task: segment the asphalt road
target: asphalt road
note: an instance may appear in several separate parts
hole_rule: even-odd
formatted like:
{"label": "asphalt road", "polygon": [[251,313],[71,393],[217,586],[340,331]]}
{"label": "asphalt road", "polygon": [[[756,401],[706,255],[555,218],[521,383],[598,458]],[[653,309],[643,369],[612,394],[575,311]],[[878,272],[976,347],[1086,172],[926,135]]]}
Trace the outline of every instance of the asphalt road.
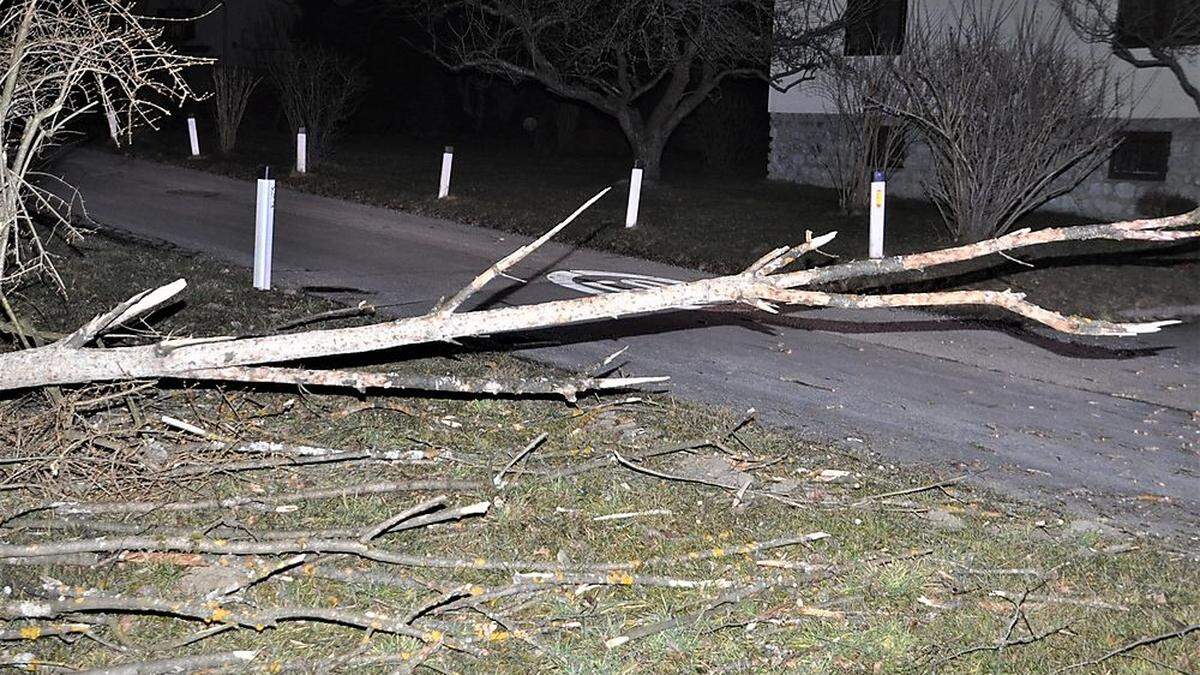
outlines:
{"label": "asphalt road", "polygon": [[[1200,517],[1200,322],[1194,322],[1141,338],[1076,339],[1009,322],[963,320],[918,312],[818,310],[775,318],[728,311],[686,312],[559,329],[508,340],[507,345],[518,355],[569,368],[586,367],[627,345],[625,373],[672,376],[670,391],[685,398],[739,409],[756,408],[762,419],[795,427],[815,439],[880,453],[880,461],[912,461],[982,473],[975,480],[1010,491],[1032,493],[1086,513],[1117,518],[1127,526],[1191,530]],[[275,284],[321,292],[345,300],[366,299],[395,316],[419,314],[528,239],[510,234],[280,189],[276,203]],[[100,224],[193,249],[246,268],[252,263],[255,189],[252,184],[190,170],[81,149],[62,159],[55,170],[79,189],[90,216]],[[630,274],[679,280],[699,278],[698,272],[625,257],[550,244],[514,271],[529,284],[500,280],[477,298],[473,305],[517,304],[580,296],[580,288],[604,289],[623,285]],[[573,274],[580,270],[618,273],[613,277]],[[547,213],[547,227],[566,214]]]}

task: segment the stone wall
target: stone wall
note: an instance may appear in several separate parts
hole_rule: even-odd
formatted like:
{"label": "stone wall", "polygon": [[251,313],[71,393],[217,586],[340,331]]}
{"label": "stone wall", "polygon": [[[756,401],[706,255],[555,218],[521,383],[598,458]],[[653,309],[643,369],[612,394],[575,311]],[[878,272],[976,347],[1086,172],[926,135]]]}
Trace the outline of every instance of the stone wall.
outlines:
{"label": "stone wall", "polygon": [[[1071,193],[1053,201],[1045,208],[1111,219],[1140,216],[1137,205],[1139,198],[1151,191],[1180,195],[1200,203],[1200,118],[1182,119],[1145,119],[1132,122],[1129,130],[1148,131],[1168,131],[1173,133],[1168,175],[1164,182],[1108,179],[1108,163],[1103,165]],[[831,115],[806,113],[771,113],[772,138],[768,166],[769,178],[811,185],[833,186],[826,167],[826,149],[834,141],[834,129]],[[903,167],[888,172],[888,192],[893,196],[923,198],[922,180],[932,175],[931,156],[928,148],[920,143],[911,143]]]}

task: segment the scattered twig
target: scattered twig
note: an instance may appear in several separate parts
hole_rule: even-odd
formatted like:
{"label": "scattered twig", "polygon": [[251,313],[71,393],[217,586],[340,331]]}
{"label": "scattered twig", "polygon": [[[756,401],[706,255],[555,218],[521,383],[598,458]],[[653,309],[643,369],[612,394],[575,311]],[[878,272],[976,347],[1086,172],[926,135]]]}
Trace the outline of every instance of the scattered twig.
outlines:
{"label": "scattered twig", "polygon": [[661,472],[636,464],[623,456],[613,449],[613,456],[617,463],[637,472],[664,480],[699,484],[706,485],[736,492],[743,490],[748,483],[741,485],[729,485],[696,477],[674,475]]}
{"label": "scattered twig", "polygon": [[255,507],[267,510],[306,501],[412,491],[449,491],[478,492],[485,489],[485,484],[474,481],[430,479],[407,481],[386,481],[331,488],[319,488],[274,495],[250,495],[191,501],[159,502],[55,502],[46,506],[58,514],[88,514],[93,515],[127,513],[174,512]]}
{"label": "scattered twig", "polygon": [[699,580],[649,575],[633,574],[624,570],[614,570],[606,573],[542,572],[516,573],[513,580],[518,583],[529,582],[536,584],[563,585],[626,586],[648,586],[681,589],[726,588],[733,585],[731,581],[717,579],[713,580],[707,579]]}
{"label": "scattered twig", "polygon": [[236,666],[244,667],[257,658],[259,652],[246,650],[213,653],[140,662],[80,671],[81,675],[157,675],[161,673],[192,672]]}
{"label": "scattered twig", "polygon": [[93,626],[85,623],[62,623],[60,624],[31,624],[17,629],[0,631],[0,641],[31,641],[46,637],[77,636],[91,632]]}
{"label": "scattered twig", "polygon": [[376,308],[365,301],[360,301],[357,306],[335,309],[282,323],[272,328],[272,332],[278,332],[318,322],[366,316],[373,316],[376,312]]}
{"label": "scattered twig", "polygon": [[607,640],[604,645],[610,650],[621,646],[633,640],[655,635],[678,627],[697,623],[710,616],[721,607],[728,604],[737,604],[765,589],[767,585],[759,583],[727,593],[706,604],[700,609],[691,613],[637,628]]}
{"label": "scattered twig", "polygon": [[1200,631],[1200,624],[1192,624],[1175,631],[1142,638],[1126,644],[1110,651],[1094,659],[1069,665],[1058,670],[1059,673],[1098,665],[1108,660],[1139,648],[1167,641],[1184,637],[1194,632]]}
{"label": "scattered twig", "polygon": [[548,434],[544,432],[530,442],[501,469],[492,480],[494,486],[498,489],[502,489],[506,487],[506,483],[503,479],[504,475],[517,463],[541,444],[548,438]]}
{"label": "scattered twig", "polygon": [[379,562],[404,566],[446,569],[468,569],[519,572],[603,572],[632,569],[748,554],[764,550],[810,542],[829,537],[828,533],[817,532],[730,547],[719,547],[680,555],[614,562],[567,564],[513,560],[490,560],[484,557],[468,558],[449,558],[403,554],[369,545],[354,539],[324,539],[301,535],[287,539],[273,539],[262,534],[257,541],[235,541],[207,537],[200,534],[175,536],[136,536],[84,539],[35,544],[0,544],[0,559],[35,559],[85,553],[118,553],[122,551],[159,551],[219,555],[278,555],[304,553],[341,553]]}
{"label": "scattered twig", "polygon": [[1057,634],[1063,633],[1069,629],[1069,625],[1062,625],[1043,632],[1016,639],[1010,638],[991,645],[980,645],[964,649],[938,661],[939,664],[944,664],[970,654],[985,651],[999,652],[1011,647],[1029,645],[1043,640]]}
{"label": "scattered twig", "polygon": [[398,634],[430,643],[441,638],[441,634],[412,628],[398,619],[379,615],[332,608],[306,607],[277,607],[267,608],[227,607],[217,602],[195,603],[155,598],[133,597],[111,597],[98,594],[88,594],[64,599],[0,602],[0,617],[8,620],[31,619],[54,619],[67,615],[94,613],[119,613],[155,614],[199,621],[206,623],[231,624],[256,630],[274,627],[283,622],[304,621],[338,624],[381,632]]}
{"label": "scattered twig", "polygon": [[205,439],[216,441],[221,441],[226,440],[222,437],[212,433],[200,427],[179,419],[163,414],[160,418],[163,424],[168,426]]}
{"label": "scattered twig", "polygon": [[919,486],[900,490],[867,496],[855,502],[852,506],[860,506],[872,501],[886,499],[894,497],[938,489],[959,483],[968,478],[968,475],[961,475],[956,477],[929,484]]}
{"label": "scattered twig", "polygon": [[294,568],[304,563],[309,557],[305,554],[298,554],[285,559],[263,571],[257,573],[252,570],[247,573],[245,579],[210,594],[213,597],[222,597],[232,595],[264,581],[280,573]]}
{"label": "scattered twig", "polygon": [[428,376],[397,372],[385,372],[350,370],[328,370],[259,366],[239,366],[192,371],[189,375],[208,380],[284,384],[293,384],[309,387],[325,387],[349,389],[364,392],[370,389],[399,390],[497,396],[559,396],[572,403],[583,392],[628,389],[668,381],[666,376],[615,378],[566,378],[554,379],[542,377],[520,378],[471,378],[451,376]]}
{"label": "scattered twig", "polygon": [[365,530],[359,538],[360,542],[367,543],[386,533],[403,521],[442,506],[447,500],[447,496],[443,495],[422,502],[391,517],[380,523]]}
{"label": "scattered twig", "polygon": [[645,516],[669,516],[673,514],[672,510],[664,509],[649,509],[649,510],[629,512],[623,512],[594,516],[590,519],[594,522],[600,522],[630,519]]}

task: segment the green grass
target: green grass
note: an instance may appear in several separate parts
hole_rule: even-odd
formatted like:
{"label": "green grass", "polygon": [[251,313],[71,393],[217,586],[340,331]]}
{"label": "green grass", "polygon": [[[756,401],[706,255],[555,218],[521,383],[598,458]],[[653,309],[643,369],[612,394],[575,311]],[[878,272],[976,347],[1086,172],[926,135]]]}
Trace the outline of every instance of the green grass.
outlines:
{"label": "green grass", "polygon": [[[415,625],[477,640],[488,655],[478,658],[441,649],[428,663],[444,672],[856,672],[1050,672],[1139,638],[1200,621],[1200,572],[1186,542],[1071,535],[1064,526],[1073,518],[1042,505],[1013,502],[974,485],[926,491],[891,500],[858,504],[864,496],[927,484],[945,476],[918,465],[884,469],[871,460],[810,443],[793,432],[751,424],[726,437],[745,411],[691,405],[662,394],[584,399],[577,407],[550,400],[434,398],[401,400],[414,414],[380,410],[341,414],[362,400],[352,396],[175,386],[157,387],[138,400],[148,420],[141,437],[182,442],[154,420],[165,413],[248,440],[268,439],[342,448],[438,448],[444,458],[426,463],[352,463],[209,476],[159,489],[157,498],[190,499],[433,477],[489,480],[530,438],[546,432],[548,441],[518,464],[504,493],[450,494],[455,506],[489,498],[495,503],[486,517],[383,536],[378,545],[415,555],[570,564],[684,555],[684,561],[634,572],[742,585],[769,579],[768,590],[703,618],[608,650],[605,641],[625,631],[695,611],[723,592],[715,589],[675,589],[643,586],[563,587],[536,595],[503,599],[485,609],[418,619]],[[329,307],[306,296],[249,292],[242,277],[205,258],[95,238],[61,266],[79,302],[63,303],[43,288],[28,288],[17,300],[47,330],[65,330],[116,300],[184,269],[191,283],[187,308],[164,319],[173,332],[217,333],[236,321],[247,332]],[[346,558],[336,563],[383,576],[374,583],[331,581],[302,568],[261,583],[244,594],[249,605],[337,607],[401,616],[447,589],[469,583],[491,590],[512,582],[508,572],[393,567]],[[396,665],[341,666],[327,659],[346,655],[396,657],[420,648],[410,639],[310,623],[288,623],[262,632],[235,629],[174,652],[196,654],[231,649],[262,650],[255,668],[273,673],[288,663],[315,672],[389,672]],[[143,517],[109,518],[153,532],[194,532],[217,526],[212,536],[239,537],[286,529],[363,528],[432,495],[401,493],[308,502],[293,511],[154,513]],[[619,451],[626,455],[696,437],[725,439],[736,468],[743,461],[766,464],[749,472],[762,489],[792,481],[787,504],[754,494],[739,504],[727,490],[652,478],[615,466],[557,480],[543,475]],[[125,653],[91,640],[0,643],[0,661],[21,653],[76,667],[97,667],[156,657],[155,647],[201,630],[204,624],[144,616],[109,620],[96,634]],[[0,566],[0,576],[17,598],[35,597],[44,577],[111,593],[182,599],[177,583],[192,567],[163,559],[140,562],[110,560],[99,566]],[[0,538],[9,543],[86,537],[84,530],[45,530],[3,518],[48,499],[133,498],[155,470],[134,461],[111,480],[106,472],[46,485],[47,491],[0,490]],[[374,365],[413,372],[503,376],[553,375],[555,371],[501,354],[448,352],[427,359]],[[1158,661],[1187,672],[1200,664],[1195,635],[1154,645],[1104,663],[1102,672],[1149,672]],[[1014,606],[995,592],[1017,597],[1030,590],[1024,611],[1034,632],[1067,628],[1035,643],[950,658],[964,649],[996,643],[1011,620]],[[737,545],[818,530],[832,536],[809,544],[744,555]],[[130,422],[124,406],[80,416],[70,429],[103,429]],[[44,398],[0,399],[0,420],[45,410]],[[192,445],[173,460],[216,463],[230,460],[223,452]],[[815,468],[854,471],[853,483],[819,483],[807,478]],[[941,529],[922,515],[929,509],[949,510],[963,522],[959,529]],[[682,473],[691,456],[682,453],[649,462],[658,471]],[[611,521],[592,520],[597,515],[655,509],[670,513]],[[102,466],[113,451],[93,444],[78,453]],[[202,557],[200,565],[238,565],[243,560]],[[698,561],[685,556],[716,549],[723,555]],[[1039,577],[1011,574],[1010,569],[1036,569]],[[11,465],[0,464],[0,486]],[[725,455],[706,447],[695,455]],[[0,630],[30,625],[8,621]],[[1013,637],[1027,636],[1023,622]]]}

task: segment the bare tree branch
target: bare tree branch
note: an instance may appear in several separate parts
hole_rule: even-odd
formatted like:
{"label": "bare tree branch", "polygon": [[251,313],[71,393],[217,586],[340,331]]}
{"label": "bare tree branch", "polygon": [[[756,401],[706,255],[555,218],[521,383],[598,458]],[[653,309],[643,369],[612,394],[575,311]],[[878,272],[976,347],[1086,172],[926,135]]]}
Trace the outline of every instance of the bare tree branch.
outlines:
{"label": "bare tree branch", "polygon": [[1111,49],[1113,55],[1135,68],[1168,71],[1200,112],[1200,83],[1193,82],[1186,64],[1200,57],[1200,4],[1186,1],[1130,4],[1125,10],[1120,9],[1123,4],[1104,0],[1056,0],[1074,32],[1087,43],[1103,45]]}
{"label": "bare tree branch", "polygon": [[36,168],[49,149],[62,142],[81,116],[104,109],[114,140],[128,138],[139,125],[154,126],[170,107],[195,97],[183,76],[184,68],[208,61],[176,54],[162,41],[162,30],[143,17],[134,14],[125,0],[16,0],[0,7],[0,51],[5,55],[0,92],[0,303],[11,321],[16,321],[3,293],[25,276],[44,273],[62,287],[46,252],[42,238],[32,226],[34,216],[47,216],[69,237],[79,236],[70,221],[72,203],[36,182]]}
{"label": "bare tree branch", "polygon": [[1043,14],[1030,6],[1020,10],[1013,0],[985,8],[972,3],[958,22],[949,26],[920,22],[909,30],[904,54],[891,65],[890,74],[896,85],[871,96],[878,108],[903,120],[921,136],[932,151],[934,175],[923,184],[926,193],[941,212],[952,235],[959,241],[978,241],[1006,233],[1021,218],[1055,198],[1070,192],[1107,159],[1125,122],[1124,109],[1129,100],[1126,84],[1114,71],[1108,56],[1078,51],[1057,24],[1045,24]]}

